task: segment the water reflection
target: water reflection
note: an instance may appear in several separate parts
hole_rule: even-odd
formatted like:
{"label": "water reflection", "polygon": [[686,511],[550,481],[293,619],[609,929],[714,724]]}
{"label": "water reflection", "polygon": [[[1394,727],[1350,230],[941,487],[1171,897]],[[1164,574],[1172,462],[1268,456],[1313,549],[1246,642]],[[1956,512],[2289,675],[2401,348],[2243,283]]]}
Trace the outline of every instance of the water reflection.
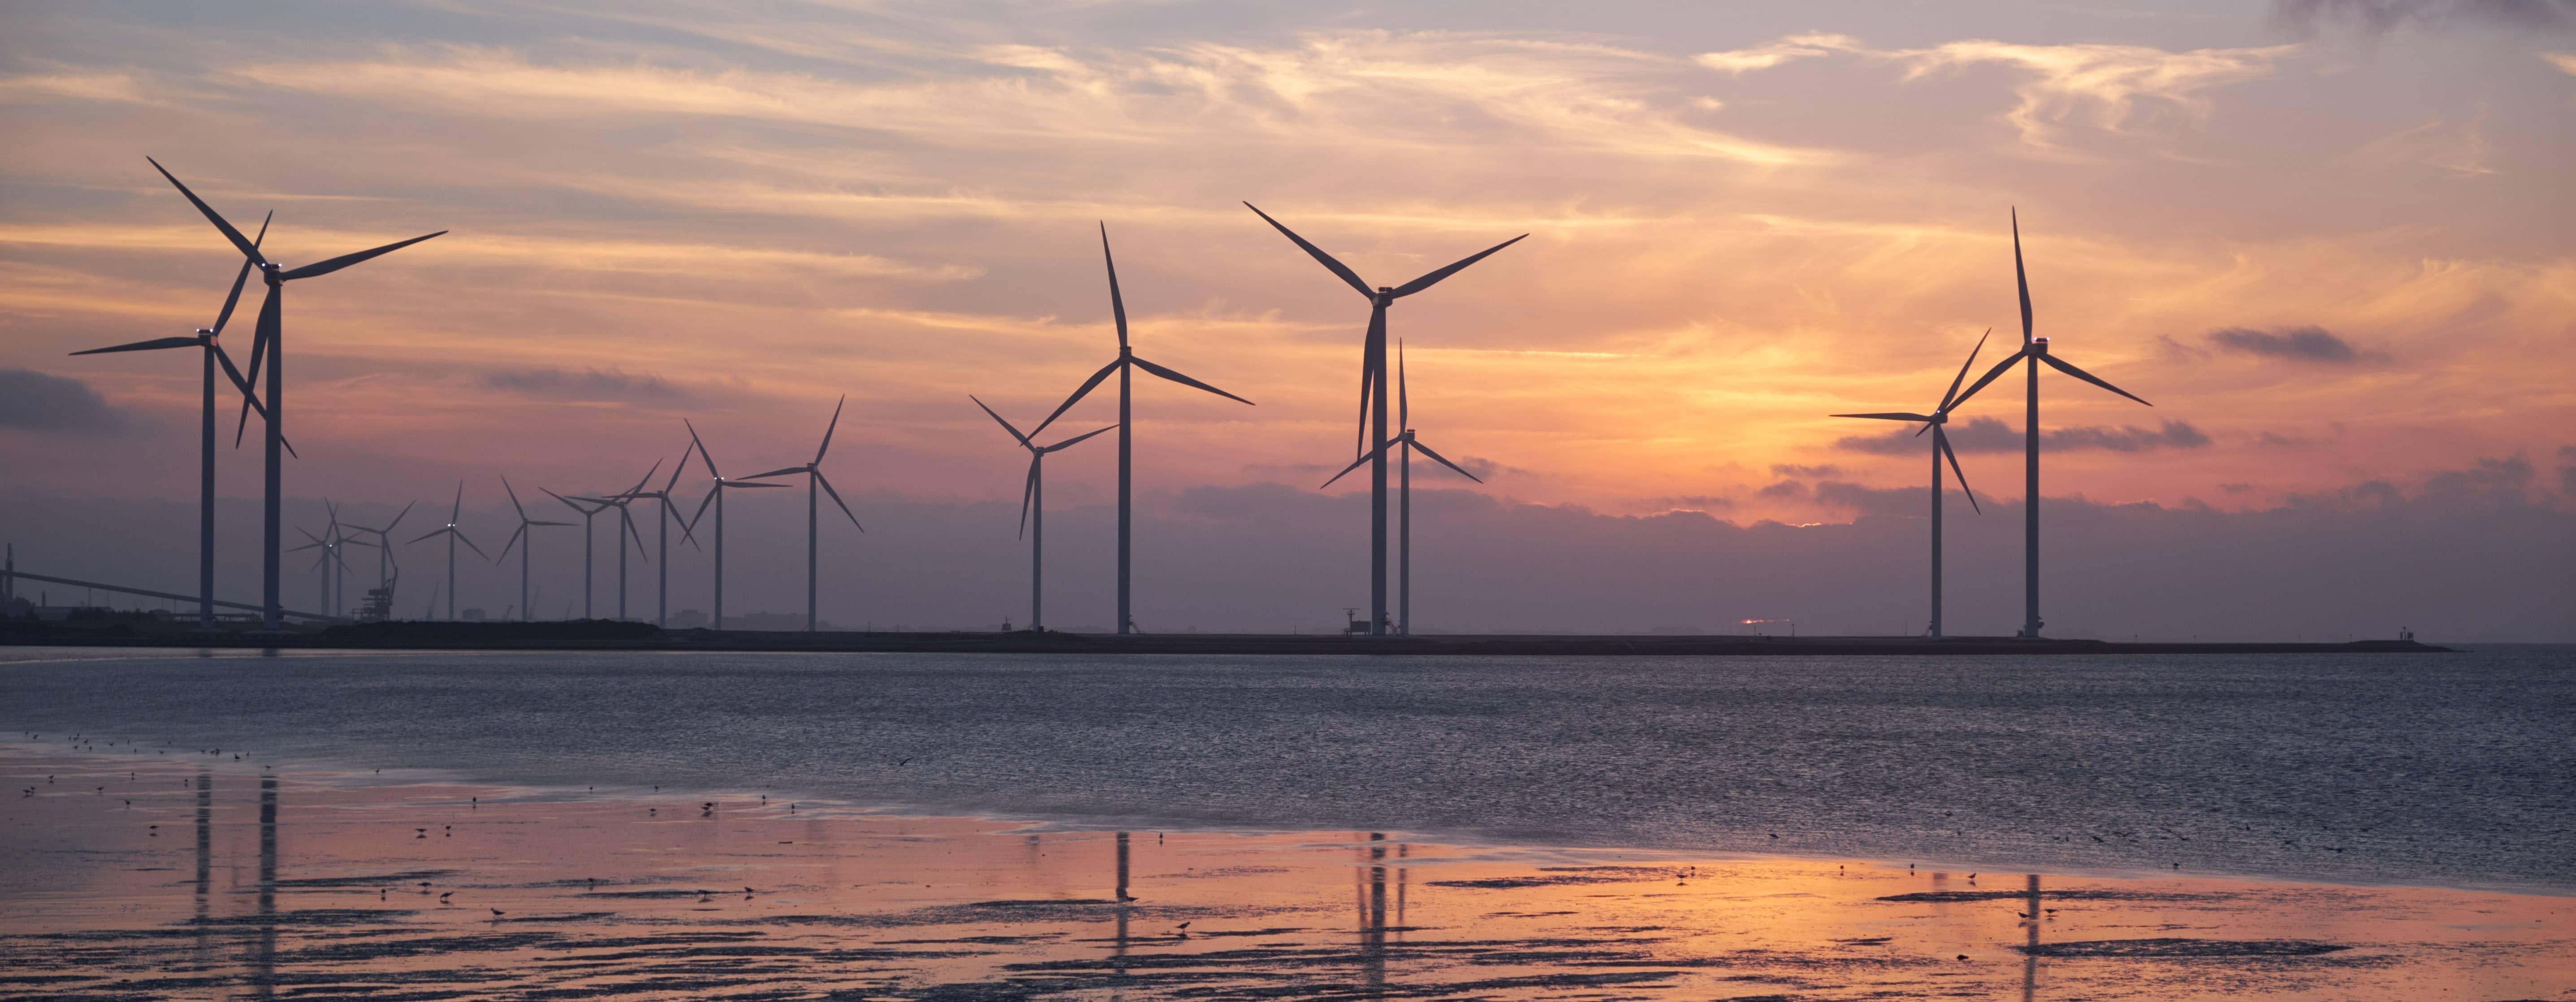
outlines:
{"label": "water reflection", "polygon": [[1361,908],[1359,935],[1359,954],[1362,980],[1370,997],[1383,997],[1386,986],[1386,933],[1387,901],[1386,886],[1387,868],[1384,864],[1387,854],[1384,834],[1373,832],[1368,835],[1366,891]]}
{"label": "water reflection", "polygon": [[253,998],[270,998],[274,996],[275,962],[278,933],[276,918],[278,781],[273,775],[261,778],[259,817],[259,856],[255,934],[251,940],[250,972]]}
{"label": "water reflection", "polygon": [[212,781],[211,771],[201,769],[196,776],[194,913],[197,952],[200,969],[212,966],[210,921]]}
{"label": "water reflection", "polygon": [[1115,924],[1113,954],[1113,971],[1122,976],[1126,974],[1126,961],[1129,945],[1130,900],[1129,886],[1130,878],[1130,832],[1116,832],[1116,866],[1114,918]]}
{"label": "water reflection", "polygon": [[2033,1002],[2035,991],[2040,925],[2044,917],[2039,874],[2027,875],[2026,910],[2027,935],[2022,990],[2022,1002]]}

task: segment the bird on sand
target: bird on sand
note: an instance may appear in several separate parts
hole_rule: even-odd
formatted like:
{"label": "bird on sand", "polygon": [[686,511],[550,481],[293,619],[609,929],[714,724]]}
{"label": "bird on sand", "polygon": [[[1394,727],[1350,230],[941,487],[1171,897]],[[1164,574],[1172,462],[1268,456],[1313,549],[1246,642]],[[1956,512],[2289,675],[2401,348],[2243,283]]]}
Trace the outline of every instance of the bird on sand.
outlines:
{"label": "bird on sand", "polygon": [[499,909],[490,909],[491,913],[496,919],[503,916],[506,913]]}
{"label": "bird on sand", "polygon": [[1966,961],[1969,959],[1968,955],[1960,954],[1955,958],[1960,961]]}

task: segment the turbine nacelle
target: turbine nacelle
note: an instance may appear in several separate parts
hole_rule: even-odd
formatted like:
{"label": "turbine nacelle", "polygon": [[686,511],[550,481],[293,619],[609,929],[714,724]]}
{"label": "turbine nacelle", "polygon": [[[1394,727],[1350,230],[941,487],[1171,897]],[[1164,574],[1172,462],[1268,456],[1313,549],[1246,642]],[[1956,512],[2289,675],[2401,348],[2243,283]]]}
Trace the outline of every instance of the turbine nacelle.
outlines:
{"label": "turbine nacelle", "polygon": [[2032,339],[2026,351],[2035,355],[2044,355],[2048,353],[2049,337],[2041,336]]}

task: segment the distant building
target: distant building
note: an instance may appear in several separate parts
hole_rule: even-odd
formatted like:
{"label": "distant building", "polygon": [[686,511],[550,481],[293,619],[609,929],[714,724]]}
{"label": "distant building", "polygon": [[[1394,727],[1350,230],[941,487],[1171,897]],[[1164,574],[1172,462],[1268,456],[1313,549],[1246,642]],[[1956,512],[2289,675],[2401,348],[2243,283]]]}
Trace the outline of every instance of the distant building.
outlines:
{"label": "distant building", "polygon": [[464,609],[459,619],[468,622],[481,622],[486,620],[486,612],[480,607]]}
{"label": "distant building", "polygon": [[668,626],[674,629],[702,628],[708,626],[708,617],[704,612],[694,609],[683,609],[669,617]]}
{"label": "distant building", "polygon": [[[806,628],[806,616],[801,613],[784,613],[756,612],[728,617],[726,629],[764,631],[800,631]],[[836,626],[826,620],[818,620],[817,630],[836,630]]]}

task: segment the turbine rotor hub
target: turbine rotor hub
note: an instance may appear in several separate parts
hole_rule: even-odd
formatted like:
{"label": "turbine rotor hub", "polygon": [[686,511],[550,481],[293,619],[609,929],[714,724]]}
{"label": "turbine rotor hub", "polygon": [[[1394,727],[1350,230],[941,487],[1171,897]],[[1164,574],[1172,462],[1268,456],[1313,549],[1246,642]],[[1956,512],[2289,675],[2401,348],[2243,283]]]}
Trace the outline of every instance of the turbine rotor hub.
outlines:
{"label": "turbine rotor hub", "polygon": [[2043,355],[2048,354],[2049,339],[2043,336],[2034,338],[2029,347],[2032,354]]}

